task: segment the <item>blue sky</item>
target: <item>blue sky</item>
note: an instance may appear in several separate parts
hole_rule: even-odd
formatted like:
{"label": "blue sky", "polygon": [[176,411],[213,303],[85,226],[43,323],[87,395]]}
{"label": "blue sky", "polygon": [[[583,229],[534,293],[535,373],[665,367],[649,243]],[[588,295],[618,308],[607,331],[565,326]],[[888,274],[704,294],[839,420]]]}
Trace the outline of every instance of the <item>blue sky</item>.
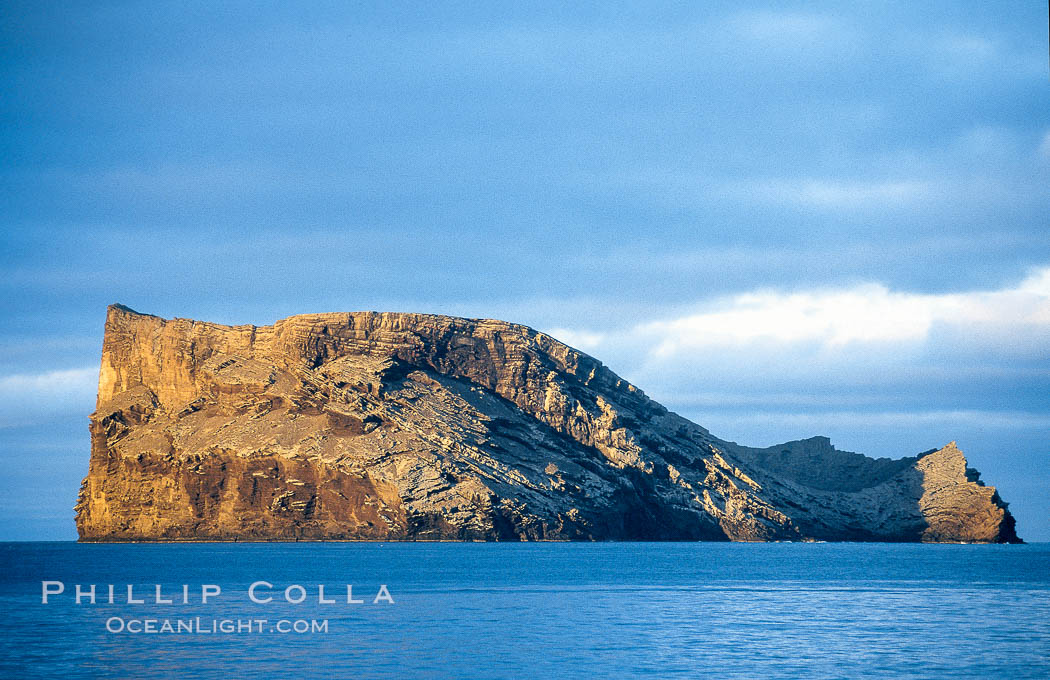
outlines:
{"label": "blue sky", "polygon": [[758,446],[823,433],[842,449],[898,458],[955,441],[1012,506],[1023,538],[1050,541],[1050,98],[1045,2],[1001,3],[519,3],[376,3],[76,3],[6,2],[0,13],[0,396],[0,539],[73,539],[72,506],[88,460],[87,417],[93,406],[105,305],[116,301],[158,315],[261,325],[295,313],[346,310],[420,311],[508,319],[543,329],[597,356],[654,397],[726,438]]}

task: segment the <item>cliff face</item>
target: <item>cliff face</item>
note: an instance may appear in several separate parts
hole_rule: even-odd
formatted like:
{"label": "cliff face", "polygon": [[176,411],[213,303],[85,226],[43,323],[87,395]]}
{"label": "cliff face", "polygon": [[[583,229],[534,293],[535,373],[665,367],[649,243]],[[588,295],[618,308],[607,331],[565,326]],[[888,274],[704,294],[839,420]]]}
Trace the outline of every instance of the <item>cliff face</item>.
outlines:
{"label": "cliff face", "polygon": [[771,540],[1014,541],[1013,519],[993,488],[983,486],[953,443],[938,451],[898,461],[836,451],[824,437],[758,450],[719,440],[701,427],[668,411],[592,358],[527,327],[502,322],[416,314],[349,313],[294,316],[266,327],[224,326],[181,319],[166,320],[114,305],[108,310],[96,410],[91,417],[92,460],[75,510],[81,540],[453,539],[514,540]]}

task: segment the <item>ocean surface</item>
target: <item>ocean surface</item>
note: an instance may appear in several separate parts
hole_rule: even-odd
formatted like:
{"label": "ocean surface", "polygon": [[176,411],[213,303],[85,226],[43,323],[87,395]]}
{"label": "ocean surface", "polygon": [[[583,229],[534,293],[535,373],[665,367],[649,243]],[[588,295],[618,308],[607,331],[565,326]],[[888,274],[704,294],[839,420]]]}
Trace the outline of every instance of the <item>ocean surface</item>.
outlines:
{"label": "ocean surface", "polygon": [[565,544],[399,543],[199,544],[81,544],[76,543],[0,543],[0,678],[237,678],[320,677],[345,678],[811,678],[1050,678],[1050,544],[1011,546],[962,545],[642,543]]}

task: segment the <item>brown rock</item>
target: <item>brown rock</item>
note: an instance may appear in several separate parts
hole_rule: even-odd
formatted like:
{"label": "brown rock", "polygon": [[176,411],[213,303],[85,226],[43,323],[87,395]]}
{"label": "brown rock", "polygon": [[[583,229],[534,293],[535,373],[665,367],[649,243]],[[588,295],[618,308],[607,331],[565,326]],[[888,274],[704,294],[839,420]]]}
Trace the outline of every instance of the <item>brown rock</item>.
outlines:
{"label": "brown rock", "polygon": [[592,358],[532,329],[503,322],[418,314],[361,313],[300,315],[263,327],[222,325],[144,315],[116,304],[108,310],[96,410],[91,418],[92,458],[76,509],[81,540],[289,540],[308,539],[601,540],[906,540],[995,542],[1017,540],[1009,512],[992,488],[981,485],[954,444],[921,457],[891,461],[837,451],[822,437],[759,450],[716,439],[705,429],[670,412]]}

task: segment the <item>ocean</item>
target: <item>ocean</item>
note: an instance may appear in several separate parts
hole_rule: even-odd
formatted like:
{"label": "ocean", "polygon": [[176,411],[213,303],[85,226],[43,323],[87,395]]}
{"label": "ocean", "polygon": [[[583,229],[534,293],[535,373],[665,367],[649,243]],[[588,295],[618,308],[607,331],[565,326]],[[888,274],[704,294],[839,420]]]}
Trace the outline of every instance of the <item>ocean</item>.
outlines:
{"label": "ocean", "polygon": [[53,543],[0,543],[0,677],[7,678],[571,678],[907,678],[1050,678],[1050,544],[998,545],[661,543],[319,543],[89,544]]}

